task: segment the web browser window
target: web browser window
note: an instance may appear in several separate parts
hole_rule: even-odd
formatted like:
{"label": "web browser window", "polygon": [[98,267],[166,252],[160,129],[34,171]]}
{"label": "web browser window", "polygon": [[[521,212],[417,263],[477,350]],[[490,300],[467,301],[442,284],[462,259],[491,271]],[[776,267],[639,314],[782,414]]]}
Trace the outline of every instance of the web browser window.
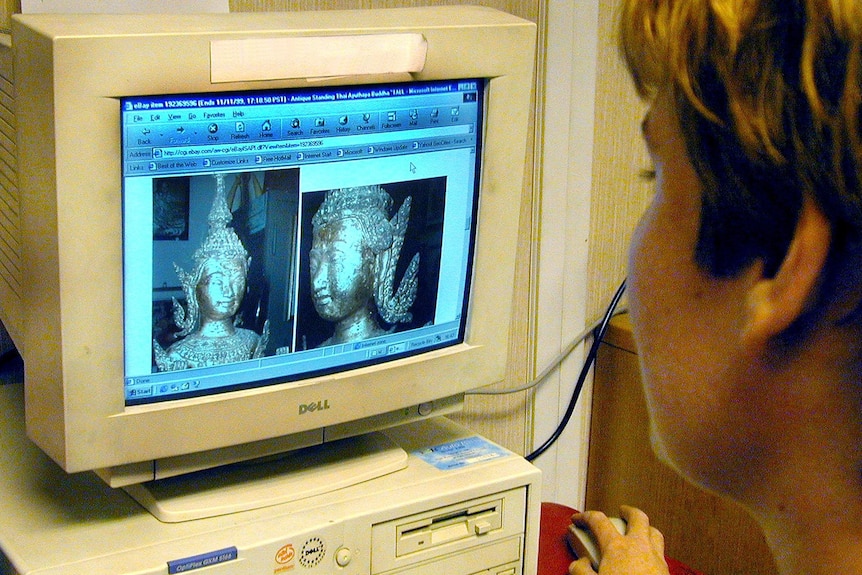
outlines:
{"label": "web browser window", "polygon": [[121,100],[123,203],[125,397],[128,405],[197,396],[300,379],[395,359],[463,342],[473,255],[485,85],[480,78],[448,81],[257,92],[130,97]]}

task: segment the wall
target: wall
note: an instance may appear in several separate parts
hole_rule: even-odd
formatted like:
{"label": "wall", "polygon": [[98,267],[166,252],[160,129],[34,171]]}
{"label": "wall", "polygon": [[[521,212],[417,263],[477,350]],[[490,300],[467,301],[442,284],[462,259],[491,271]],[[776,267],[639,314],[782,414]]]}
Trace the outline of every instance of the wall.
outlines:
{"label": "wall", "polygon": [[15,13],[20,11],[20,0],[0,0],[0,32],[7,32],[11,29],[10,22],[11,14]]}
{"label": "wall", "polygon": [[[536,296],[534,343],[537,371],[542,371],[584,326],[586,314],[587,267],[593,152],[598,4],[592,1],[547,0],[542,22],[543,40],[540,51],[539,102],[537,117],[538,146],[536,167],[537,187],[542,191],[536,203],[537,243],[535,250]],[[583,506],[589,427],[590,388],[588,384],[563,435],[536,463],[543,470],[543,499],[564,502],[577,507]],[[550,437],[567,410],[583,361],[583,349],[577,348],[534,394],[533,447],[537,447]]]}
{"label": "wall", "polygon": [[646,108],[636,95],[616,48],[616,18],[621,0],[600,0],[597,58],[600,63],[596,80],[595,143],[590,229],[588,317],[594,317],[602,313],[608,301],[625,275],[627,247],[632,231],[652,194],[652,184],[639,176],[639,171],[651,167],[640,133],[640,124]]}

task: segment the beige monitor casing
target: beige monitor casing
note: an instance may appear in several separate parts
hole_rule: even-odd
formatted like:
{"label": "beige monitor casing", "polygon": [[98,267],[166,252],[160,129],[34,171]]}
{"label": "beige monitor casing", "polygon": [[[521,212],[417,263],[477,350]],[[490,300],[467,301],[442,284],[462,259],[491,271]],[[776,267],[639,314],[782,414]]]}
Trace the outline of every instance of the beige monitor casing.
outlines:
{"label": "beige monitor casing", "polygon": [[[25,359],[27,434],[68,472],[96,469],[116,485],[154,479],[154,468],[172,474],[226,460],[316,443],[417,417],[417,405],[438,400],[444,407],[457,404],[464,391],[500,381],[505,372],[534,61],[535,25],[488,8],[460,6],[380,10],[185,15],[46,15],[16,16],[13,23],[14,80],[18,178],[6,182],[3,216],[10,224],[9,256],[20,266],[0,266],[0,315]],[[123,306],[119,97],[129,96],[455,78],[489,77],[474,275],[465,343],[412,358],[305,381],[144,406],[126,407],[123,392]],[[301,418],[296,405],[327,399],[333,408]],[[313,62],[323,46],[333,46],[333,56]],[[368,57],[357,59],[351,46],[364,47]]]}

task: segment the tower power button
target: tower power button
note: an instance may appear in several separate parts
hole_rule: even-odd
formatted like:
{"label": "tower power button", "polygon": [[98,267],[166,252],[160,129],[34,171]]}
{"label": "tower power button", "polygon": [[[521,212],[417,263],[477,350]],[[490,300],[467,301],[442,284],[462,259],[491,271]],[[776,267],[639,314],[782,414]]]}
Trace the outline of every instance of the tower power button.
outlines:
{"label": "tower power button", "polygon": [[335,554],[335,558],[336,564],[340,567],[345,567],[349,565],[352,559],[352,551],[348,548],[342,547],[337,550]]}

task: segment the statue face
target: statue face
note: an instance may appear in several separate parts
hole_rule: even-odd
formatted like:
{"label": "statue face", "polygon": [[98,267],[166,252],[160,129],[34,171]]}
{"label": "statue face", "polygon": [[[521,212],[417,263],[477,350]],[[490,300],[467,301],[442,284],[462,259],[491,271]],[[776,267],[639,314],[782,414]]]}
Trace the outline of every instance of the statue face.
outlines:
{"label": "statue face", "polygon": [[354,218],[348,218],[332,222],[316,230],[314,235],[310,257],[312,297],[317,313],[326,321],[337,321],[345,318],[366,307],[373,294],[374,283],[373,254],[363,243],[363,233]]}
{"label": "statue face", "polygon": [[237,313],[244,294],[246,281],[246,270],[245,263],[241,257],[230,260],[210,260],[205,263],[202,276],[196,288],[196,292],[199,306],[202,317],[214,320],[219,320],[231,318]]}

